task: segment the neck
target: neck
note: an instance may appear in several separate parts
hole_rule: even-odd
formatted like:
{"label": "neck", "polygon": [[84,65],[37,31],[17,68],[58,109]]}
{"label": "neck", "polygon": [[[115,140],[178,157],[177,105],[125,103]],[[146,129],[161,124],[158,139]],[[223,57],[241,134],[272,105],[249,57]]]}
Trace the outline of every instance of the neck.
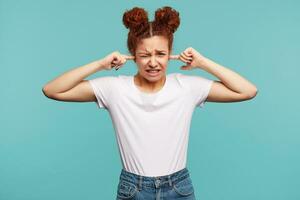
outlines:
{"label": "neck", "polygon": [[144,78],[138,74],[137,73],[134,77],[134,78],[136,85],[145,90],[145,91],[154,92],[161,89],[165,83],[166,77],[166,76],[163,77],[159,80],[155,82],[151,82]]}

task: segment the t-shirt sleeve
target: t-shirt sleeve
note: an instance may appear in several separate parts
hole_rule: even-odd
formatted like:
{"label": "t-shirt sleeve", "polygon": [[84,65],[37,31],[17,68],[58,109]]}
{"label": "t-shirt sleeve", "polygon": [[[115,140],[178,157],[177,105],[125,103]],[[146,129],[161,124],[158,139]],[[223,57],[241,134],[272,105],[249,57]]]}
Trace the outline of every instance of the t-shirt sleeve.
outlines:
{"label": "t-shirt sleeve", "polygon": [[188,86],[190,89],[192,98],[194,99],[195,105],[197,107],[203,108],[207,98],[213,82],[215,81],[199,76],[189,75],[182,75],[186,82],[187,82]]}
{"label": "t-shirt sleeve", "polygon": [[116,82],[115,84],[116,77],[110,76],[107,76],[103,77],[99,77],[94,79],[88,80],[92,88],[94,93],[97,100],[95,103],[96,103],[98,108],[107,109],[109,108],[111,101],[114,89]]}

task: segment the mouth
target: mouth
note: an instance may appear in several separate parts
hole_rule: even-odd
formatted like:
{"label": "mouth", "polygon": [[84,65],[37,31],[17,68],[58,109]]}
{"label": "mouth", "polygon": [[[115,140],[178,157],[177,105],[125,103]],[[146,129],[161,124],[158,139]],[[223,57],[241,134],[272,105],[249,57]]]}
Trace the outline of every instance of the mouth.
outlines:
{"label": "mouth", "polygon": [[146,73],[149,74],[150,76],[154,76],[158,75],[161,70],[159,69],[149,69],[144,71],[148,72]]}

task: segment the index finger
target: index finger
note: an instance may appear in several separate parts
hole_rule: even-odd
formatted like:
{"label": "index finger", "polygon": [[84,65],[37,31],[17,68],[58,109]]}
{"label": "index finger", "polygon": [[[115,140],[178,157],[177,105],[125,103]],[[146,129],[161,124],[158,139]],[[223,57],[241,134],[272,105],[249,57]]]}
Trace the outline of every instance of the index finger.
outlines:
{"label": "index finger", "polygon": [[170,54],[169,59],[179,59],[180,56],[178,55],[171,55]]}
{"label": "index finger", "polygon": [[134,60],[135,57],[134,56],[124,55],[124,58],[127,60]]}

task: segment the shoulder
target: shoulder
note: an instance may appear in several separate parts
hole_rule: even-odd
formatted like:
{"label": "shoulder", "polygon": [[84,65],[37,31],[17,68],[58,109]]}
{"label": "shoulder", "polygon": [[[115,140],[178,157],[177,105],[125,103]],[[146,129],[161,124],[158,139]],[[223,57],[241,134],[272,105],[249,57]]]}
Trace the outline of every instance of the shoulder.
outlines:
{"label": "shoulder", "polygon": [[103,76],[101,77],[97,77],[90,80],[88,81],[95,83],[116,83],[121,81],[121,80],[120,76]]}
{"label": "shoulder", "polygon": [[103,77],[98,77],[88,80],[91,85],[95,88],[108,88],[106,89],[117,87],[119,85],[120,79],[118,76],[101,76]]}
{"label": "shoulder", "polygon": [[207,78],[203,76],[195,75],[189,75],[178,73],[177,77],[182,80],[187,82],[194,83],[211,83],[213,80]]}
{"label": "shoulder", "polygon": [[169,82],[171,85],[175,85],[181,88],[190,89],[189,76],[187,75],[176,72],[177,73],[174,73],[168,74]]}
{"label": "shoulder", "polygon": [[202,81],[209,80],[201,76],[195,75],[188,75],[180,73],[171,73],[173,74],[169,74],[169,76],[180,82],[184,84],[186,84]]}
{"label": "shoulder", "polygon": [[214,81],[210,79],[206,78],[202,76],[196,75],[188,75],[180,73],[174,73],[174,77],[180,85],[184,86],[185,87],[197,89],[206,88],[211,86]]}

